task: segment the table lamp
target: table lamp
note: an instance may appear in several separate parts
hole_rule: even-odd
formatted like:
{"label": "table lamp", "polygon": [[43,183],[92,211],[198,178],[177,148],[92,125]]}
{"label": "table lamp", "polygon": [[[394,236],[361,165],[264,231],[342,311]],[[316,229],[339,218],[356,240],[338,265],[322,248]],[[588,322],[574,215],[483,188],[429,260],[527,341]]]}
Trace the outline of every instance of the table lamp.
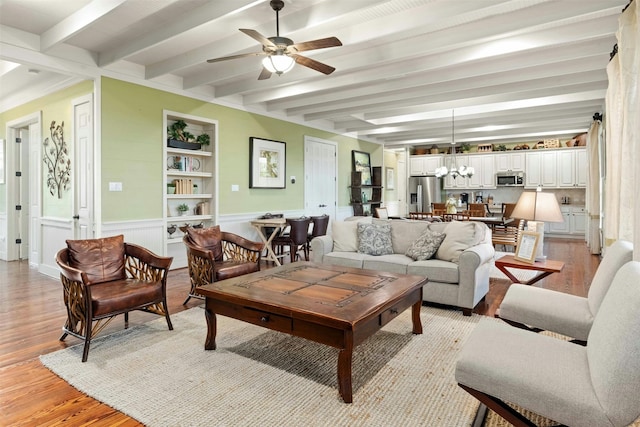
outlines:
{"label": "table lamp", "polygon": [[535,261],[544,261],[546,258],[543,253],[544,222],[563,222],[563,217],[555,195],[552,193],[546,193],[542,192],[539,186],[536,191],[524,192],[521,195],[510,217],[527,220],[527,230],[539,233],[539,241]]}

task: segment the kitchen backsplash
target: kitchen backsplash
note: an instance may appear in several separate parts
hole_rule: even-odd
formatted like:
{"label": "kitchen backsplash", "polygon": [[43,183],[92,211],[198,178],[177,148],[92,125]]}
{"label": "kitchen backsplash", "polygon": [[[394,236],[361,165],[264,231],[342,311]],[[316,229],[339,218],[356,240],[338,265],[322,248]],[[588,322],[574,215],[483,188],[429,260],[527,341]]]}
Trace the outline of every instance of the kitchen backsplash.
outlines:
{"label": "kitchen backsplash", "polygon": [[[493,196],[493,204],[498,205],[502,203],[513,203],[517,202],[520,196],[523,191],[535,191],[532,189],[524,189],[520,187],[502,187],[497,189],[478,191],[464,190],[468,193],[471,200],[475,200],[475,196],[482,194],[483,198],[483,201],[487,202],[489,196]],[[562,204],[563,198],[568,196],[569,204],[574,205],[585,205],[585,189],[567,188],[565,189],[555,189],[543,190],[546,192],[550,192],[555,194],[559,204]],[[447,193],[452,193],[456,199],[459,195],[460,191],[450,191]]]}

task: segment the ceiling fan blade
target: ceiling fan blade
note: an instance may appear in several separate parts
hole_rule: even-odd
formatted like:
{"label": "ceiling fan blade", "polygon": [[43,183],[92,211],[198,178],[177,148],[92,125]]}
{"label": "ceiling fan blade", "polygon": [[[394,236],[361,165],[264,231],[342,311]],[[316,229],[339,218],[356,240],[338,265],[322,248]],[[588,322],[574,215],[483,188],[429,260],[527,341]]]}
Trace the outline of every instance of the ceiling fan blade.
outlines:
{"label": "ceiling fan blade", "polygon": [[256,40],[264,46],[268,46],[273,48],[277,48],[277,46],[270,40],[258,32],[254,30],[250,29],[240,29],[240,31],[251,37]]}
{"label": "ceiling fan blade", "polygon": [[253,53],[248,53],[235,55],[224,57],[216,58],[212,59],[208,59],[207,62],[210,63],[218,62],[232,59],[245,58],[243,57],[256,56],[264,55],[267,53],[263,52],[255,52]]}
{"label": "ceiling fan blade", "polygon": [[272,74],[270,71],[263,67],[263,68],[258,78],[258,80],[265,80],[270,78]]}
{"label": "ceiling fan blade", "polygon": [[335,69],[335,68],[310,58],[299,55],[289,55],[295,59],[296,63],[302,65],[320,72],[327,75],[332,73]]}
{"label": "ceiling fan blade", "polygon": [[342,46],[342,44],[338,38],[334,37],[329,37],[327,38],[319,39],[305,42],[297,43],[287,47],[287,51],[291,53],[299,52],[317,49],[321,49],[325,48]]}

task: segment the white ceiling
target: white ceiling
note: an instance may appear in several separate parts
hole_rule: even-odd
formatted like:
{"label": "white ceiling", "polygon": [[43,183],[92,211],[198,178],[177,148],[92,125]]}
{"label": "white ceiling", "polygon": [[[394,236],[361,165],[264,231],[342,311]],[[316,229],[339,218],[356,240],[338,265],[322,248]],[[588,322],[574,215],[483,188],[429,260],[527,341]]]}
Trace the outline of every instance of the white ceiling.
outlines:
{"label": "white ceiling", "polygon": [[629,0],[286,0],[280,15],[280,35],[301,42],[336,35],[344,46],[306,52],[302,54],[337,68],[328,76],[297,64],[290,73],[258,81],[262,57],[251,57],[209,64],[207,59],[262,50],[258,42],[239,31],[239,27],[256,30],[268,38],[275,35],[275,14],[267,0],[0,0],[0,112],[84,78],[106,75],[323,128],[392,146],[450,144],[452,135],[451,116],[455,110],[455,142],[495,144],[570,137],[587,130],[594,113],[603,111],[607,84],[606,67],[614,44],[619,15]]}

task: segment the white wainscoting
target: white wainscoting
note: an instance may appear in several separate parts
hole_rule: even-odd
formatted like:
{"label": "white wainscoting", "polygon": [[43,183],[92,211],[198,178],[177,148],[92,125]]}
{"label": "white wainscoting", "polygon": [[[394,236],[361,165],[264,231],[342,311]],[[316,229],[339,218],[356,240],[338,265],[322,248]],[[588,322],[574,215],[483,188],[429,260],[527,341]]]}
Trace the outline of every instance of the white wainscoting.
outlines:
{"label": "white wainscoting", "polygon": [[59,277],[59,270],[55,261],[55,257],[58,251],[66,246],[66,239],[73,239],[73,221],[66,218],[43,217],[40,221],[42,234],[41,261],[39,268],[39,272],[55,278]]}
{"label": "white wainscoting", "polygon": [[107,237],[121,234],[124,235],[124,241],[128,243],[132,243],[143,247],[159,255],[164,254],[164,237],[166,233],[164,223],[162,219],[151,219],[147,220],[124,221],[110,222],[102,223],[102,237]]}
{"label": "white wainscoting", "polygon": [[7,260],[7,237],[6,233],[7,227],[7,214],[3,212],[4,213],[0,213],[0,260]]}

